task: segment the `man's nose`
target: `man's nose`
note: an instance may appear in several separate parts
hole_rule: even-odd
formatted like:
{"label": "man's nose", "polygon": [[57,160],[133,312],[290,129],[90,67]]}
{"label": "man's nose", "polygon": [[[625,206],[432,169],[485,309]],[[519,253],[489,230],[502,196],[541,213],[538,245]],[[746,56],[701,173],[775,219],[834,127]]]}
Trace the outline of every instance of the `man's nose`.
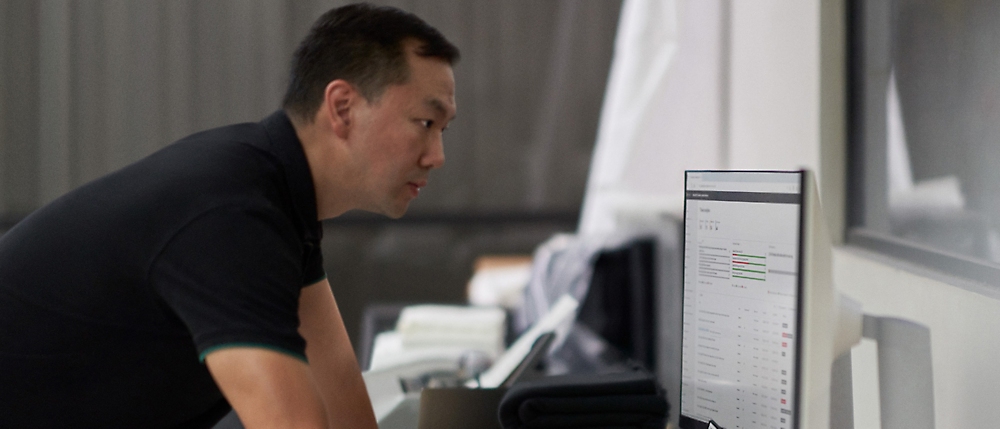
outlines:
{"label": "man's nose", "polygon": [[438,135],[437,137],[432,138],[428,145],[427,149],[421,159],[421,166],[430,169],[436,169],[442,167],[445,161],[442,136]]}

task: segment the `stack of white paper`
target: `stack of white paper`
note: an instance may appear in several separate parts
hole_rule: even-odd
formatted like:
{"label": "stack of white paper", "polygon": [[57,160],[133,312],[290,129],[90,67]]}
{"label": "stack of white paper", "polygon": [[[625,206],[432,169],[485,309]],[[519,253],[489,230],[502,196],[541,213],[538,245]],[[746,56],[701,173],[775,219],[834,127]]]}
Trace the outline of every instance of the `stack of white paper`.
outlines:
{"label": "stack of white paper", "polygon": [[400,315],[396,328],[405,349],[424,347],[444,347],[455,346],[484,352],[492,358],[497,357],[504,349],[504,340],[506,328],[505,320],[506,314],[502,309],[494,307],[472,307],[437,305],[407,306]]}

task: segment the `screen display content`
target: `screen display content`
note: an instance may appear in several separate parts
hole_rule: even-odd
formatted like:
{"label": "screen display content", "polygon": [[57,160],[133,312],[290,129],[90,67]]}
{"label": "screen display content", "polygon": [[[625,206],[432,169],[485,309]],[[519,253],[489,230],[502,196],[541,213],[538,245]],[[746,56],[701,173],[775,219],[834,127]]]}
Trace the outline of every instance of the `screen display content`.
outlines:
{"label": "screen display content", "polygon": [[800,278],[802,182],[803,172],[697,171],[690,171],[686,173],[682,363],[681,379],[680,420],[681,429],[705,429],[711,420],[724,429],[786,429],[794,427],[796,404]]}

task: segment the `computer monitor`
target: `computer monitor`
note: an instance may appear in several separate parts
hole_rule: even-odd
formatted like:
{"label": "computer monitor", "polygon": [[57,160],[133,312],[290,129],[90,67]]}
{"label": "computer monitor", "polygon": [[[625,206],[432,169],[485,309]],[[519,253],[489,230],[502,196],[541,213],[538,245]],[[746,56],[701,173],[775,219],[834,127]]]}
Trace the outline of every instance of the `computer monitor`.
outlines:
{"label": "computer monitor", "polygon": [[681,429],[706,429],[711,421],[725,429],[764,429],[820,428],[829,426],[830,370],[836,353],[834,344],[838,329],[838,305],[831,278],[831,247],[812,174],[806,171],[686,171],[685,195],[682,342],[680,421]]}

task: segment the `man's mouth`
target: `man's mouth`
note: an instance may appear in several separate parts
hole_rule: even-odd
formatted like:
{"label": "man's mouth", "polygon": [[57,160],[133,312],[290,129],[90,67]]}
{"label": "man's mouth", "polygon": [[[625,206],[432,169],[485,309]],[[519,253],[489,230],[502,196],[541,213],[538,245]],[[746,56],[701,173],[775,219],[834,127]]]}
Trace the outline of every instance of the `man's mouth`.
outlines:
{"label": "man's mouth", "polygon": [[415,198],[419,195],[420,189],[427,185],[427,180],[416,181],[408,182],[408,187],[410,191],[411,197]]}

